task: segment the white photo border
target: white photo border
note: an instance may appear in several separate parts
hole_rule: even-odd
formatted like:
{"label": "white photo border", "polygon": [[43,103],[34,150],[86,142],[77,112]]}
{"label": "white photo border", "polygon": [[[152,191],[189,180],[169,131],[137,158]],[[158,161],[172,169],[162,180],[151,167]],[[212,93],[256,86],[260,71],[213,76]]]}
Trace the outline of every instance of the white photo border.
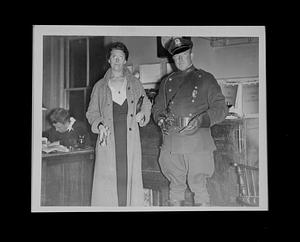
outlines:
{"label": "white photo border", "polygon": [[[265,26],[78,26],[35,25],[33,28],[33,61],[32,70],[33,74],[32,117],[32,157],[31,212],[89,212],[100,211],[104,212],[111,211],[208,211],[239,211],[250,210],[254,211],[263,210],[268,210],[268,190],[267,167],[266,102],[266,73],[265,30]],[[78,207],[40,206],[41,196],[41,155],[42,145],[41,141],[42,133],[42,97],[43,67],[43,36],[77,36],[173,36],[210,37],[232,37],[236,36],[243,37],[259,37],[259,139],[259,188],[260,194],[259,207],[178,207],[174,208],[170,207],[128,207],[124,208],[106,207]]]}

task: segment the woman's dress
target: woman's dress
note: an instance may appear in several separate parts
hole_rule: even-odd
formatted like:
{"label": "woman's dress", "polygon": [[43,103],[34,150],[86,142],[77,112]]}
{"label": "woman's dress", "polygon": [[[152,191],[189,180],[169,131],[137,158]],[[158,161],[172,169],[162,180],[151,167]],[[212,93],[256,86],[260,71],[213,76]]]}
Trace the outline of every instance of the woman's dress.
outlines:
{"label": "woman's dress", "polygon": [[127,198],[127,122],[128,104],[126,98],[122,105],[121,105],[113,101],[113,112],[114,128],[115,140],[116,162],[117,183],[118,205],[121,206],[126,206]]}

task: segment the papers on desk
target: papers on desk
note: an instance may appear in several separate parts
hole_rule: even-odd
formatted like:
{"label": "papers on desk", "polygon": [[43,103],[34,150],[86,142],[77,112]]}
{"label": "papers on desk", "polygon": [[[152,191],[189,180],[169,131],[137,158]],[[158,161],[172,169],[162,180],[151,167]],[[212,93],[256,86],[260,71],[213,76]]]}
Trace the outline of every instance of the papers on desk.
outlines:
{"label": "papers on desk", "polygon": [[61,146],[59,141],[57,141],[52,143],[48,142],[43,142],[42,147],[42,152],[48,153],[55,152],[69,152],[70,150],[66,147],[62,145]]}
{"label": "papers on desk", "polygon": [[238,116],[230,115],[228,115],[228,117],[227,115],[225,119],[238,119]]}

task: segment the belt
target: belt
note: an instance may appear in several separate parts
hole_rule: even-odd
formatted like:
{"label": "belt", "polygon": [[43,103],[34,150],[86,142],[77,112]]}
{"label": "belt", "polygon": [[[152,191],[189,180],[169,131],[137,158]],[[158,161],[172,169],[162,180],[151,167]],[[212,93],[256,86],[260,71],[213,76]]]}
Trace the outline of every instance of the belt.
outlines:
{"label": "belt", "polygon": [[180,128],[185,127],[191,119],[193,117],[185,116],[178,116],[180,117],[175,117],[173,123],[172,121],[172,126],[176,126]]}

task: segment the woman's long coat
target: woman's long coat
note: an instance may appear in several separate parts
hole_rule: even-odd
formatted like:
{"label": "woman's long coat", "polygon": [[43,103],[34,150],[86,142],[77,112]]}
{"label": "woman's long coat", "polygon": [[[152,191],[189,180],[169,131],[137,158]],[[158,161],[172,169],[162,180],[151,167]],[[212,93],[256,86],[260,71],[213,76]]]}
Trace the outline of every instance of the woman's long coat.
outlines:
{"label": "woman's long coat", "polygon": [[[111,75],[111,69],[109,69],[103,78],[96,83],[93,88],[89,105],[86,116],[91,126],[92,132],[99,133],[97,126],[101,121],[110,128],[111,133],[108,137],[107,146],[100,146],[99,141],[99,134],[97,140],[95,150],[96,155],[95,158],[94,177],[92,191],[92,206],[118,206],[116,171],[116,165],[115,142],[113,120],[113,106],[112,95],[108,83],[109,78]],[[143,206],[144,198],[141,166],[141,144],[140,140],[139,127],[136,121],[136,105],[138,100],[141,95],[145,96],[141,111],[145,114],[145,119],[144,126],[150,121],[151,107],[151,103],[147,97],[141,82],[137,79],[124,67],[125,74],[127,81],[126,94],[128,103],[127,126],[127,159],[128,165],[127,198],[127,206]]]}

